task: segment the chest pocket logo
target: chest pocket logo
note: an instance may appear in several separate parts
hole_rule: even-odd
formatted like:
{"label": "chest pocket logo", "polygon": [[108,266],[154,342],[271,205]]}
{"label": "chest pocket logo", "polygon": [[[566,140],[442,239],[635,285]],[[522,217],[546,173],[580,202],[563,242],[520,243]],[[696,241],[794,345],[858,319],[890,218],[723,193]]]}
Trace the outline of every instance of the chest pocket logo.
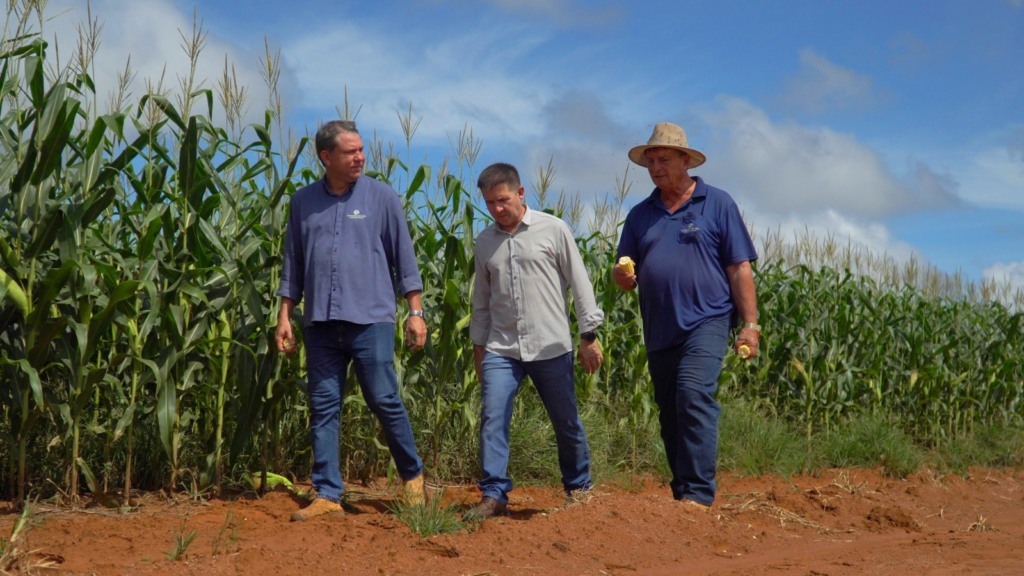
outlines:
{"label": "chest pocket logo", "polygon": [[361,213],[360,210],[357,209],[347,215],[347,218],[351,219],[360,220],[365,219],[367,216]]}
{"label": "chest pocket logo", "polygon": [[685,244],[692,244],[697,242],[699,234],[701,230],[696,221],[696,217],[693,213],[688,213],[682,218],[681,227],[678,233],[678,242]]}

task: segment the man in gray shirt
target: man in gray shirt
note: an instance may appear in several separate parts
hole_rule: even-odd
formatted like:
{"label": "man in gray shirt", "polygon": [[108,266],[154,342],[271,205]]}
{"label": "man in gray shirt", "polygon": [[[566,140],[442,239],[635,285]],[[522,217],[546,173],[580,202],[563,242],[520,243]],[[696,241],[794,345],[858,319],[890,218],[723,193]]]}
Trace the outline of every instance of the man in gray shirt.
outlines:
{"label": "man in gray shirt", "polygon": [[563,221],[551,215],[529,209],[524,202],[524,191],[516,168],[499,162],[484,169],[477,182],[494,222],[477,236],[475,247],[475,273],[470,330],[476,368],[482,391],[480,446],[482,477],[478,485],[483,494],[481,502],[463,514],[466,520],[480,520],[508,513],[507,496],[514,486],[507,473],[509,454],[509,431],[514,399],[521,383],[527,375],[533,381],[554,428],[563,487],[570,501],[591,488],[589,445],[576,405],[568,290],[572,290],[580,334],[579,361],[589,374],[599,369],[603,357],[596,333],[605,315],[597,306],[593,289],[571,231]]}
{"label": "man in gray shirt", "polygon": [[362,174],[365,159],[364,146],[353,121],[330,121],[321,126],[316,135],[316,152],[325,169],[325,178],[298,190],[291,199],[280,286],[281,303],[275,337],[278,349],[287,354],[298,349],[290,319],[294,309],[305,296],[303,322],[306,346],[310,424],[314,463],[311,475],[317,497],[310,505],[292,515],[292,520],[303,520],[323,514],[339,512],[343,488],[339,458],[339,422],[348,366],[352,363],[367,405],[379,420],[410,504],[424,502],[423,464],[418,454],[408,414],[400,397],[394,365],[394,337],[396,317],[396,293],[406,296],[410,311],[404,327],[407,345],[414,350],[424,347],[427,331],[420,296],[423,287],[401,201],[392,187]]}

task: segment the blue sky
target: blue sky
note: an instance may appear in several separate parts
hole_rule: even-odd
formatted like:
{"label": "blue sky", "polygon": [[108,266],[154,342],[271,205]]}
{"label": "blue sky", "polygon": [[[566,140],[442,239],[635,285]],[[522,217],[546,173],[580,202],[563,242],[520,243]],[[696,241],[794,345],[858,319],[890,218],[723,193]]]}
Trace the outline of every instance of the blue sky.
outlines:
{"label": "blue sky", "polygon": [[[651,192],[645,170],[627,166],[626,150],[646,141],[655,122],[672,121],[686,128],[691,146],[706,152],[709,162],[693,172],[734,195],[754,229],[828,235],[902,260],[914,256],[948,273],[960,271],[972,279],[998,278],[1024,288],[1024,0],[779,1],[767,2],[659,0],[640,2],[585,0],[252,1],[92,0],[93,13],[105,27],[95,72],[99,91],[112,83],[130,55],[140,94],[143,79],[164,76],[172,83],[188,69],[178,31],[191,31],[194,8],[208,34],[199,72],[215,82],[228,58],[249,90],[249,118],[261,119],[267,92],[258,72],[266,41],[281,54],[286,121],[300,134],[337,115],[347,93],[364,137],[370,132],[406,151],[398,115],[411,109],[420,122],[412,141],[411,161],[436,166],[453,152],[451,142],[467,128],[482,145],[475,172],[494,161],[512,161],[528,181],[551,159],[556,171],[554,189],[592,201],[614,193],[617,178],[631,183],[629,206]],[[77,22],[84,18],[84,0],[50,0],[45,30],[71,52]]]}

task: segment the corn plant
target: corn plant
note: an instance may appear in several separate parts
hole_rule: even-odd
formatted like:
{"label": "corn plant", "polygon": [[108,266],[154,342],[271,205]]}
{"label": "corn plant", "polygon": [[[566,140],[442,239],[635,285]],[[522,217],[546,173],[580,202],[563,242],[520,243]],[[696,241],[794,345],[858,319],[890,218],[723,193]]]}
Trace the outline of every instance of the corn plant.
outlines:
{"label": "corn plant", "polygon": [[[308,474],[309,454],[303,356],[282,357],[271,348],[288,196],[323,175],[306,137],[295,140],[282,124],[278,56],[268,50],[262,62],[271,96],[261,121],[244,126],[245,93],[228,62],[215,89],[195,75],[206,37],[200,25],[183,34],[183,53],[191,65],[174,92],[155,80],[136,101],[127,96],[128,66],[108,113],[100,112],[90,70],[98,25],[85,26],[81,49],[64,70],[48,69],[37,2],[11,2],[0,53],[0,430],[0,459],[7,459],[0,493],[22,503],[32,491],[57,489],[77,497],[82,479],[95,495],[119,484],[126,507],[135,488],[187,489],[193,494],[214,494],[246,473],[271,470],[295,478]],[[772,412],[810,437],[835,435],[861,416],[894,423],[916,443],[936,446],[992,426],[1024,427],[1024,295],[989,283],[975,285],[912,261],[904,263],[808,236],[786,242],[770,231],[759,237],[763,253],[754,270],[764,334],[759,357],[748,363],[727,353],[720,382],[723,399]],[[473,192],[472,174],[482,146],[467,125],[452,138],[453,156],[436,167],[413,165],[413,137],[419,122],[411,107],[397,116],[405,137],[403,159],[393,145],[367,137],[372,176],[390,182],[404,201],[424,283],[423,302],[432,315],[427,347],[409,354],[396,326],[396,368],[421,450],[432,475],[463,480],[474,476],[480,394],[468,336],[475,236],[490,220]],[[609,278],[628,188],[621,179],[611,195],[595,205],[554,193],[554,159],[536,172],[529,205],[563,216],[572,226],[606,320],[600,334],[606,361],[595,375],[578,374],[578,396],[588,421],[614,448],[593,448],[614,461],[609,466],[632,471],[652,466],[658,416],[647,372],[636,293],[621,292]],[[353,381],[346,399],[342,443],[348,476],[369,477],[389,469],[390,455]],[[523,394],[516,414],[540,414],[535,395]],[[521,430],[522,438],[546,438],[543,430]],[[347,98],[341,116],[354,115]]]}

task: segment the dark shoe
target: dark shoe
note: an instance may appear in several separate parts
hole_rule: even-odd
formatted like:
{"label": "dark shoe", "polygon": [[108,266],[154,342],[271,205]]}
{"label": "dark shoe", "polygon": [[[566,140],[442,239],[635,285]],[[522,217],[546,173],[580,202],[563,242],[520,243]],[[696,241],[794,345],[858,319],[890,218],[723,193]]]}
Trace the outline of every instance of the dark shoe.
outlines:
{"label": "dark shoe", "polygon": [[313,502],[301,510],[294,512],[291,516],[291,521],[303,521],[318,516],[329,514],[339,513],[343,510],[340,504],[334,502],[324,498],[315,498]]}
{"label": "dark shoe", "polygon": [[491,517],[508,515],[508,510],[507,505],[494,498],[488,497],[484,497],[481,502],[463,513],[462,517],[463,521],[482,521]]}

